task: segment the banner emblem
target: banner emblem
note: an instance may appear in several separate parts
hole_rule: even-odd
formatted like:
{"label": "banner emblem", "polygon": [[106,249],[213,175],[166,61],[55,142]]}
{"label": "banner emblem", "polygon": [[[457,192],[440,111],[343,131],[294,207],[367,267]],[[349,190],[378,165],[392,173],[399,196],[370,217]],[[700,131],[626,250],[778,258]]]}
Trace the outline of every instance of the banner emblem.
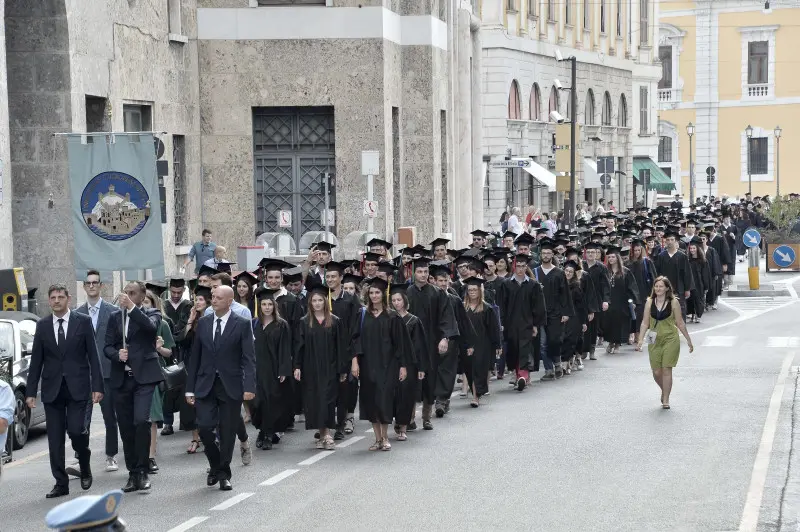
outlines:
{"label": "banner emblem", "polygon": [[151,207],[149,196],[143,184],[131,175],[120,172],[112,171],[99,173],[89,181],[82,193],[80,202],[82,215],[87,227],[96,235],[106,240],[121,241],[133,237],[143,229],[149,220]]}

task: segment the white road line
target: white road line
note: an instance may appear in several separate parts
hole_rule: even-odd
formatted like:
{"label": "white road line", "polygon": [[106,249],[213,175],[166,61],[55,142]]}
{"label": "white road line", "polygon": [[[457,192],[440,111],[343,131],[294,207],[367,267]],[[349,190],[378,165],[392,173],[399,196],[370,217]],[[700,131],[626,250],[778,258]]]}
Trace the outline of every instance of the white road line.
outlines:
{"label": "white road line", "polygon": [[184,532],[209,519],[209,516],[196,516],[173,528],[167,532]]}
{"label": "white road line", "polygon": [[795,353],[793,351],[785,357],[771,397],[768,411],[756,457],[744,508],[738,532],[755,532],[757,528],[761,504],[773,446],[780,408],[786,380]]}
{"label": "white road line", "polygon": [[702,347],[730,347],[734,346],[737,339],[737,336],[708,336],[703,340]]}
{"label": "white road line", "polygon": [[259,484],[259,486],[269,486],[274,485],[298,472],[298,469],[287,469],[276,475]]}
{"label": "white road line", "polygon": [[767,341],[767,348],[795,348],[800,347],[800,337],[769,337]]}
{"label": "white road line", "polygon": [[370,428],[370,429],[365,430],[365,433],[374,433],[374,429]]}
{"label": "white road line", "polygon": [[[44,450],[32,454],[27,456],[23,458],[17,459],[4,466],[4,469],[8,469],[19,466],[49,455],[49,450]],[[101,431],[95,431],[90,434],[90,439],[98,438],[105,435],[105,431],[103,430]]]}
{"label": "white road line", "polygon": [[330,455],[334,454],[335,451],[323,450],[309,458],[298,463],[298,465],[302,466],[306,466],[311,465],[321,460]]}
{"label": "white road line", "polygon": [[336,446],[338,448],[344,448],[354,444],[355,443],[364,439],[366,438],[363,436],[354,436],[356,437],[352,437],[341,443]]}
{"label": "white road line", "polygon": [[775,307],[756,312],[752,314],[742,315],[729,322],[723,323],[706,328],[705,329],[695,330],[690,329],[690,334],[701,334],[740,323],[766,314],[778,310],[785,308],[798,302],[794,300]]}
{"label": "white road line", "polygon": [[254,493],[242,493],[237,495],[230,498],[216,506],[212,507],[209,511],[222,511],[227,509],[241,502],[254,495]]}

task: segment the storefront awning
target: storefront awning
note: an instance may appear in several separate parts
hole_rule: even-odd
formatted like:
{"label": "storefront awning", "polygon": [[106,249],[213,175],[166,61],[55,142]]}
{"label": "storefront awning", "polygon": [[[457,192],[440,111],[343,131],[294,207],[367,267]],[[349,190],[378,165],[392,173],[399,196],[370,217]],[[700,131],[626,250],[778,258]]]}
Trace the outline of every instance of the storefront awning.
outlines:
{"label": "storefront awning", "polygon": [[[597,171],[597,165],[596,161],[590,158],[584,158],[584,165],[583,170],[584,174],[583,179],[583,184],[584,188],[602,188],[602,184],[600,180],[600,177]],[[612,174],[610,184],[605,187],[607,188],[616,188],[616,180]]]}
{"label": "storefront awning", "polygon": [[653,160],[648,157],[637,157],[633,159],[633,174],[635,182],[639,185],[644,185],[644,181],[642,171],[649,170],[649,176],[647,179],[647,188],[650,190],[657,190],[658,192],[666,194],[671,192],[675,187],[674,183],[658,166]]}
{"label": "storefront awning", "polygon": [[556,176],[548,170],[538,164],[534,161],[530,159],[530,166],[522,168],[531,175],[538,181],[549,189],[554,192],[556,189]]}

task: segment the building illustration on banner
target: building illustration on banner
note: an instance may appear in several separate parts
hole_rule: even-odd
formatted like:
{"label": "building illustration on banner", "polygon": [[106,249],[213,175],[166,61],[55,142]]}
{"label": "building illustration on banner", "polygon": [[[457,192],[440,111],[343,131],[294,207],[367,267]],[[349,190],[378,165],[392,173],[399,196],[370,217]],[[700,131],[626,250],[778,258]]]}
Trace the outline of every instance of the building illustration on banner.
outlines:
{"label": "building illustration on banner", "polygon": [[[138,234],[150,218],[150,201],[144,186],[130,175],[118,172],[104,172],[94,177],[84,189],[81,199],[81,211],[87,227],[98,236],[107,240],[124,240]],[[97,198],[93,203],[93,198]]]}

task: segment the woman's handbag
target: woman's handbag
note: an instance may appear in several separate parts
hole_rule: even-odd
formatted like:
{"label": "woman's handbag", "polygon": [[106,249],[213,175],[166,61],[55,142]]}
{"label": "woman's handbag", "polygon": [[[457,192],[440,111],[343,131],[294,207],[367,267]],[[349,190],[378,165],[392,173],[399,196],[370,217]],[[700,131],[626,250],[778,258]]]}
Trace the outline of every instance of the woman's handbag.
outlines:
{"label": "woman's handbag", "polygon": [[168,365],[163,361],[163,357],[159,357],[161,360],[161,371],[164,378],[163,382],[165,391],[172,390],[185,385],[187,377],[187,373],[184,362],[174,363],[174,359],[171,359],[172,364]]}

